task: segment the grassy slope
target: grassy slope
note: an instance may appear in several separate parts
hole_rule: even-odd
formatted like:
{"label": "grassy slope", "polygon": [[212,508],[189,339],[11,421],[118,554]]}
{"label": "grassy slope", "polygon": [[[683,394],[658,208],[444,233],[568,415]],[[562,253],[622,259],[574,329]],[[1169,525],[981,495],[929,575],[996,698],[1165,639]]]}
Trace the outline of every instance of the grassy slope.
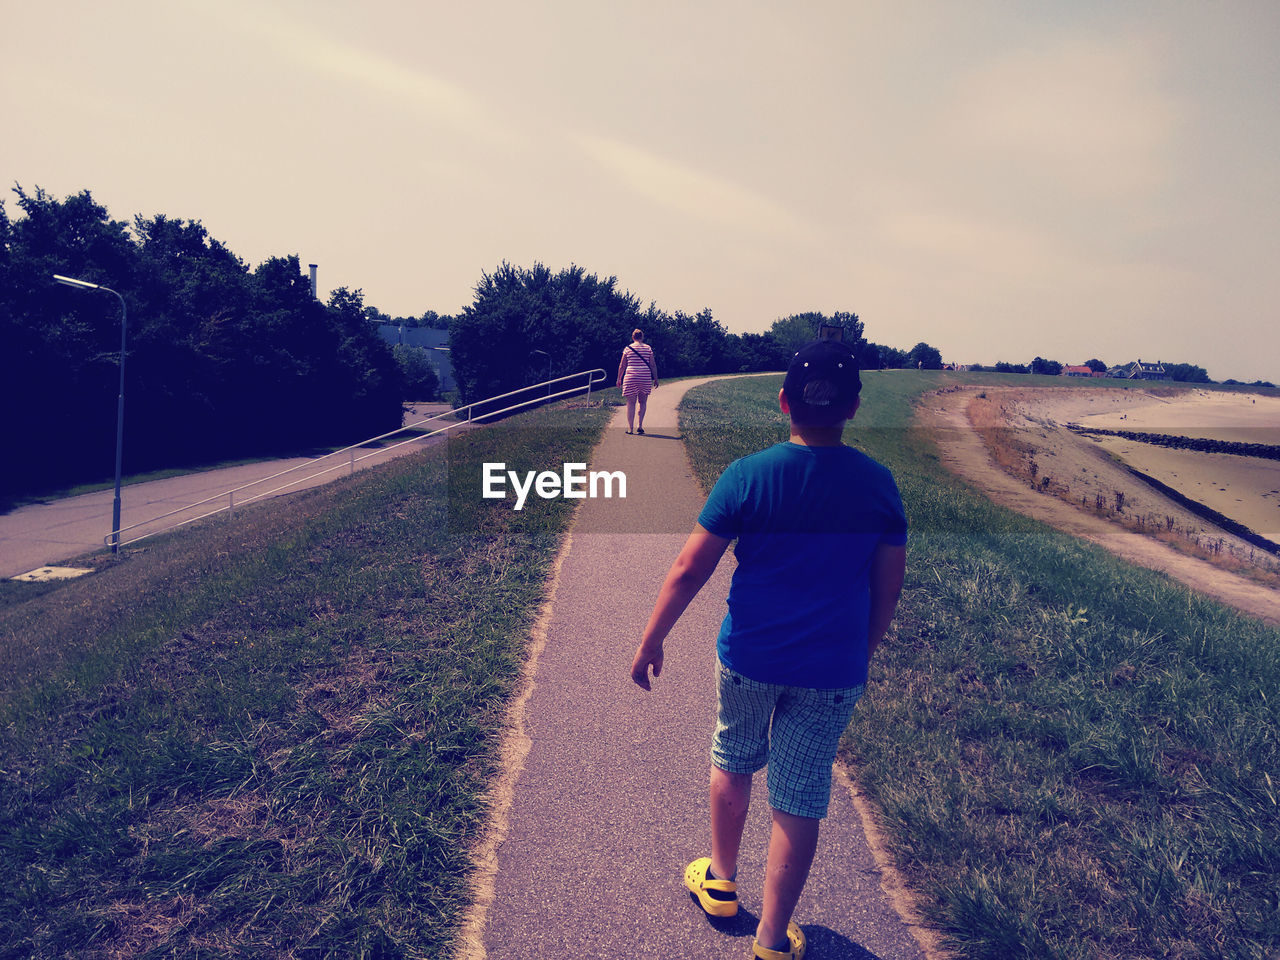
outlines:
{"label": "grassy slope", "polygon": [[[895,630],[873,668],[873,685],[846,740],[845,755],[858,779],[881,806],[896,855],[922,894],[928,912],[960,954],[971,957],[1275,957],[1280,945],[1280,671],[1275,651],[1280,635],[1147,571],[1129,567],[1102,551],[990,504],[944,472],[927,440],[910,432],[910,402],[923,391],[958,380],[953,374],[868,373],[863,408],[847,438],[890,467],[898,480],[912,525],[908,581]],[[682,420],[694,465],[705,485],[734,457],[784,437],[776,412],[777,381],[770,378],[702,387],[687,397]],[[975,382],[997,383],[999,376],[977,375]]]}
{"label": "grassy slope", "polygon": [[571,502],[538,500],[517,515],[508,502],[480,500],[480,463],[499,459],[520,470],[586,459],[611,410],[535,412],[470,434],[440,451],[411,457],[206,527],[202,534],[161,541],[92,577],[4,596],[0,614],[0,957],[234,956],[287,957],[436,956],[448,950],[467,893],[468,847],[486,818],[481,794],[492,771],[501,718],[523,660],[523,647],[554,554],[571,515]]}
{"label": "grassy slope", "polygon": [[[601,424],[577,411],[534,432],[492,427],[453,447],[449,459],[413,458],[255,511],[253,519],[161,543],[90,579],[0,591],[0,926],[0,956],[425,956],[445,948],[466,896],[464,850],[485,816],[480,802],[497,729],[548,563],[569,514],[559,502],[515,516],[504,503],[480,503],[473,488],[482,460],[503,459],[519,470],[584,457]],[[886,811],[898,852],[942,925],[970,956],[1266,956],[1277,947],[1276,667],[1269,653],[1277,636],[1080,544],[990,506],[940,472],[927,446],[907,431],[907,402],[942,376],[870,374],[857,441],[896,471],[913,523],[911,579],[895,637],[875,666],[881,678],[864,702],[847,754]],[[706,481],[732,457],[781,437],[772,402],[778,382],[766,379],[694,393],[685,426]]]}

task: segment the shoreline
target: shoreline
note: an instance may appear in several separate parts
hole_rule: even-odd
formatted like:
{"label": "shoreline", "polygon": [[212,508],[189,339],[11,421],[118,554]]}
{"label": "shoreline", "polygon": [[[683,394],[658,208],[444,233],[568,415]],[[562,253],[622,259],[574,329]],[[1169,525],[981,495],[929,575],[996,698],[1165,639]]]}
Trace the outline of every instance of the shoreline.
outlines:
{"label": "shoreline", "polygon": [[[979,391],[967,404],[966,415],[1001,469],[1049,494],[1131,530],[1151,534],[1202,556],[1233,559],[1243,566],[1280,574],[1280,560],[1273,545],[1280,539],[1280,466],[1274,461],[1229,453],[1201,451],[1148,442],[1156,427],[1202,433],[1212,428],[1238,438],[1244,431],[1260,433],[1273,415],[1280,418],[1280,401],[1267,397],[1259,407],[1248,394],[1222,398],[1201,390],[1133,390],[1120,395],[1108,390],[1010,387]],[[1135,440],[1107,434],[1103,423],[1121,424],[1128,420]],[[1186,440],[1198,446],[1207,439],[1203,436]]]}
{"label": "shoreline", "polygon": [[1264,550],[1280,555],[1280,544],[1273,541],[1230,518],[1199,502],[1185,496],[1175,489],[1130,465],[1126,464],[1126,469],[1136,478],[1149,485],[1174,502],[1222,529]]}
{"label": "shoreline", "polygon": [[[996,503],[1102,546],[1125,560],[1167,574],[1185,585],[1271,624],[1280,624],[1280,561],[1270,553],[1213,526],[1136,478],[1105,452],[1072,435],[1047,414],[1045,389],[974,386],[949,386],[925,395],[917,405],[916,419],[938,446],[940,463]],[[1014,393],[1034,398],[1042,403],[1040,410],[1013,412]],[[1087,404],[1090,398],[1074,392],[1070,401]],[[987,439],[996,433],[995,451]]]}

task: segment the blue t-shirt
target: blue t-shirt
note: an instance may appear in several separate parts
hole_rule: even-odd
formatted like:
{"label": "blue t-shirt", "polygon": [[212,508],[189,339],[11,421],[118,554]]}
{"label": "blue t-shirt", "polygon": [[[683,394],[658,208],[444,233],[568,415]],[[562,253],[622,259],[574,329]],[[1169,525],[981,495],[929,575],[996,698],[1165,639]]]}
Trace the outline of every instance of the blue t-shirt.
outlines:
{"label": "blue t-shirt", "polygon": [[784,442],[731,463],[719,478],[697,521],[712,534],[736,540],[737,564],[717,645],[720,659],[728,668],[756,681],[814,688],[840,688],[866,682],[868,661],[869,577],[871,560],[880,543],[901,545],[906,543],[907,522],[896,485],[889,470],[859,451],[847,446],[817,447]]}

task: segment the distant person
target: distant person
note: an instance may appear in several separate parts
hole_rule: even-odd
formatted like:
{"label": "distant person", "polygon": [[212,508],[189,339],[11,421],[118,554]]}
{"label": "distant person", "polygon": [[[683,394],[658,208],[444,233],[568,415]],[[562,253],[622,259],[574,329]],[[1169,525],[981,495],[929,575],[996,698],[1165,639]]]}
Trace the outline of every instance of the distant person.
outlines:
{"label": "distant person", "polygon": [[765,960],[800,960],[807,941],[792,915],[809,874],[822,818],[826,817],[836,748],[867,681],[869,661],[893,619],[905,573],[907,523],[895,482],[886,468],[842,442],[842,431],[859,407],[861,382],[854,354],[843,342],[819,341],[803,347],[791,362],[778,398],[781,411],[790,416],[790,440],[730,463],[717,482],[661,588],[632,664],[631,679],[646,690],[663,669],[663,641],[735,538],[737,563],[718,640],[718,691],[710,786],[711,855],[688,864],[683,882],[708,916],[727,917],[738,913],[736,866],[754,772],[767,766],[772,829],[753,956]]}
{"label": "distant person", "polygon": [[[644,435],[643,425],[648,397],[651,391],[657,388],[656,360],[651,346],[644,342],[642,330],[638,328],[632,331],[632,342],[624,348],[620,362],[617,381],[627,402],[627,433]],[[639,429],[635,429],[637,401],[639,409]]]}

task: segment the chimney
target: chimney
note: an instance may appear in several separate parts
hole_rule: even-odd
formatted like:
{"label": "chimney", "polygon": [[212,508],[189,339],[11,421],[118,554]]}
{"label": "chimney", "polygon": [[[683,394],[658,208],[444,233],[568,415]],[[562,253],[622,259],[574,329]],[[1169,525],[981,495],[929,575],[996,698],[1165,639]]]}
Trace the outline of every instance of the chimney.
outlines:
{"label": "chimney", "polygon": [[317,268],[318,264],[309,264],[311,294],[314,299],[317,294]]}

